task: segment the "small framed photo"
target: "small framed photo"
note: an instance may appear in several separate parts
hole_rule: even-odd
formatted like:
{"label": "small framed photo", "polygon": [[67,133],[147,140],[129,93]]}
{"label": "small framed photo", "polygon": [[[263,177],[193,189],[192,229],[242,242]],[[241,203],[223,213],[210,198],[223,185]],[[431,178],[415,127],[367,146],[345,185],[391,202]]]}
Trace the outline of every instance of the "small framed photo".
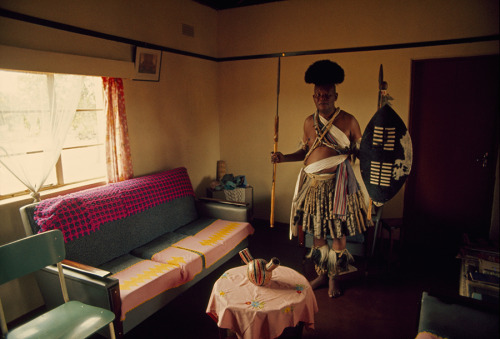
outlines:
{"label": "small framed photo", "polygon": [[161,50],[149,49],[140,47],[136,47],[135,64],[135,74],[133,80],[160,81],[160,73],[162,52]]}

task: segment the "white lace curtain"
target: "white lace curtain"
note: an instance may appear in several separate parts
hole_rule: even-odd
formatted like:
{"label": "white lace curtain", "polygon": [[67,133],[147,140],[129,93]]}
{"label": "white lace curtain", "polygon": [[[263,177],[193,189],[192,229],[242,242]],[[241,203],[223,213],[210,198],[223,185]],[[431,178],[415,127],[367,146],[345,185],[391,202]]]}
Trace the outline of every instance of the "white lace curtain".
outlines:
{"label": "white lace curtain", "polygon": [[80,96],[84,77],[71,75],[10,72],[3,72],[0,87],[0,162],[7,169],[29,189],[35,201],[40,201],[39,191],[58,160],[65,138],[73,120]]}

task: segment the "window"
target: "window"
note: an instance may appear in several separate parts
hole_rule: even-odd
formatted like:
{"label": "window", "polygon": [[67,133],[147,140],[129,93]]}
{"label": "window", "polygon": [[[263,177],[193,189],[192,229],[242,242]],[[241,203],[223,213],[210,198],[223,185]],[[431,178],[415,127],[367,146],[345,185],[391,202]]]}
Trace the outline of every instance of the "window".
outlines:
{"label": "window", "polygon": [[[93,179],[106,178],[105,141],[105,118],[102,79],[98,77],[84,76],[81,94],[76,113],[64,143],[63,149],[56,165],[49,175],[42,189],[53,188],[85,181]],[[5,135],[26,128],[36,130],[40,122],[37,118],[37,111],[30,111],[25,103],[30,101],[30,97],[37,89],[37,83],[41,78],[39,73],[29,73],[0,70],[0,133]],[[0,199],[26,193],[26,187],[9,172],[0,162]],[[41,150],[34,149],[28,152],[29,156],[35,158],[40,156]],[[21,85],[13,86],[14,82]]]}

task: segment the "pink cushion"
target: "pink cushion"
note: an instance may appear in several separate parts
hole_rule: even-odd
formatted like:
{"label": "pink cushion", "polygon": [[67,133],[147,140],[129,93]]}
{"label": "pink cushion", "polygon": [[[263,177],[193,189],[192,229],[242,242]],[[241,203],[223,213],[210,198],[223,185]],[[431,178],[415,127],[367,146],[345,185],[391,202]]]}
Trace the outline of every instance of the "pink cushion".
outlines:
{"label": "pink cushion", "polygon": [[229,221],[218,219],[201,231],[190,237],[188,237],[172,245],[174,247],[186,249],[199,253],[205,257],[205,268],[208,268],[232,250],[242,241],[254,232],[254,228],[249,223]]}
{"label": "pink cushion", "polygon": [[151,299],[161,293],[167,290],[178,286],[183,283],[181,268],[177,265],[163,263],[147,260],[143,260],[111,276],[119,279],[120,291],[120,296],[122,301],[121,316],[122,321],[125,319],[126,313],[143,303]]}
{"label": "pink cushion", "polygon": [[174,247],[168,247],[168,248],[157,253],[152,256],[152,260],[163,263],[174,264],[179,266],[181,270],[181,276],[183,283],[187,282],[193,279],[197,274],[201,273],[203,267],[203,263],[202,258],[200,255],[190,251]]}
{"label": "pink cushion", "polygon": [[227,221],[218,219],[204,229],[193,236],[189,236],[152,256],[152,260],[142,260],[112,276],[119,279],[122,307],[122,313],[121,320],[124,320],[127,312],[165,291],[183,284],[191,280],[202,271],[204,258],[206,269],[215,263],[232,250],[242,241],[255,231],[249,223]]}

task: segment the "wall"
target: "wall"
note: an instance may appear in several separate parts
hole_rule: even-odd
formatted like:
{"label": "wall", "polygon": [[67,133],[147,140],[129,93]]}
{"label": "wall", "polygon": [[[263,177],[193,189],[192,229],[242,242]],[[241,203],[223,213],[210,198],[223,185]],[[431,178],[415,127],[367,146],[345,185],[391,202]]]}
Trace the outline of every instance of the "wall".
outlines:
{"label": "wall", "polygon": [[218,49],[219,57],[285,52],[366,46],[460,38],[494,34],[498,34],[498,2],[493,0],[424,0],[416,2],[392,0],[372,1],[367,0],[349,1],[305,0],[288,0],[264,5],[228,10],[219,12]]}
{"label": "wall", "polygon": [[[411,61],[417,59],[440,58],[498,53],[498,41],[372,51],[293,56],[293,52],[298,52],[421,42],[498,34],[498,1],[451,0],[411,2],[407,1],[358,1],[354,2],[313,0],[309,1],[291,0],[264,5],[219,12],[218,57],[229,57],[286,53],[281,59],[281,88],[279,98],[279,150],[287,154],[298,149],[305,117],[316,110],[312,99],[313,85],[305,84],[303,77],[308,66],[316,60],[328,58],[338,62],[346,71],[346,79],[337,89],[339,95],[338,106],[356,116],[363,130],[375,112],[377,104],[379,66],[383,63],[385,80],[389,82],[389,92],[394,99],[393,107],[403,120],[408,123],[411,75]],[[276,111],[277,57],[260,59],[219,62],[219,96],[221,156],[226,162],[230,172],[246,175],[249,182],[254,188],[255,213],[258,218],[269,218],[272,169],[269,155],[273,148],[274,122]],[[300,163],[278,164],[276,188],[276,221],[288,222],[293,191]],[[383,213],[385,217],[402,217],[404,189],[385,205]],[[356,169],[359,178],[359,165]]]}

